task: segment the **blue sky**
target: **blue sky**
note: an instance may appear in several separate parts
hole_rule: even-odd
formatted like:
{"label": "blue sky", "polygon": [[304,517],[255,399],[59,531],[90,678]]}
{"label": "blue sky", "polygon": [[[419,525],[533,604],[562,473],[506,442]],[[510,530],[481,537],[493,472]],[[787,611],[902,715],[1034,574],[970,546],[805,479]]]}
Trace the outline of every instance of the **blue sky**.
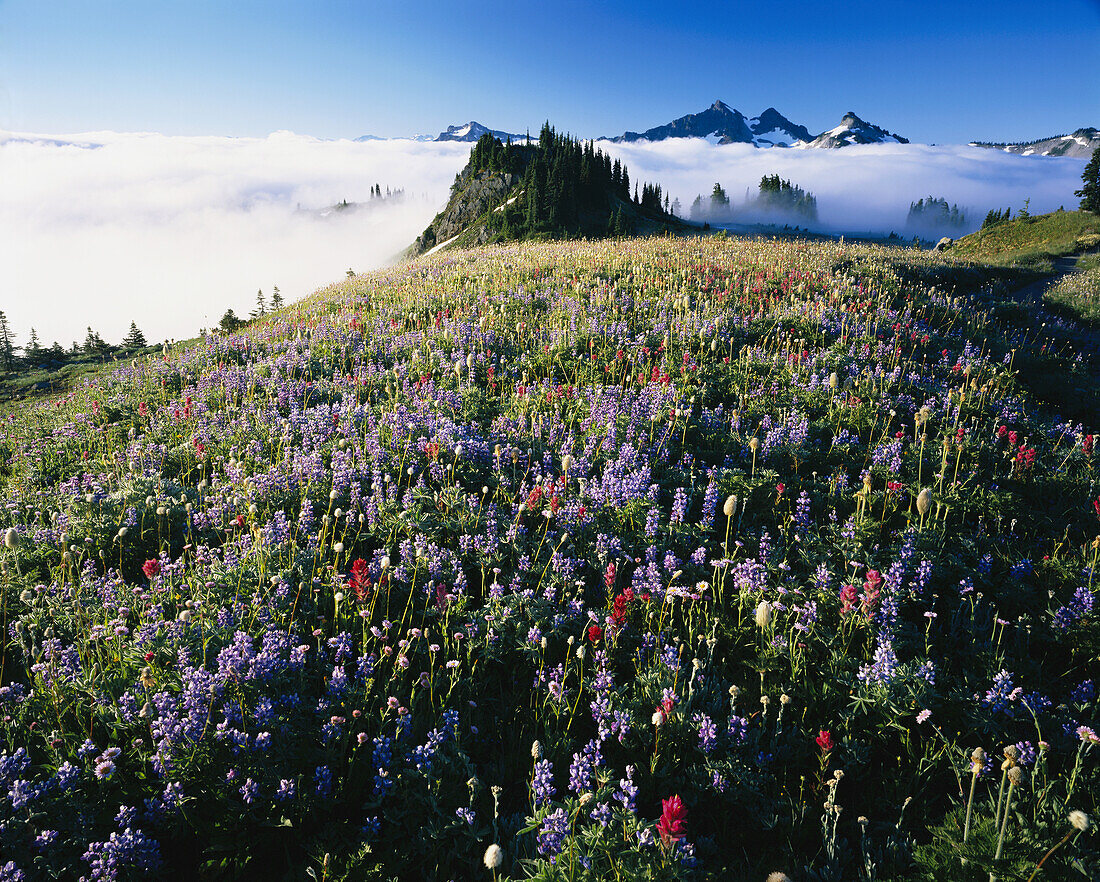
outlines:
{"label": "blue sky", "polygon": [[57,133],[108,129],[183,134],[263,135],[282,128],[322,137],[393,136],[430,132],[473,118],[503,130],[536,129],[544,118],[585,138],[643,129],[708,106],[717,96],[751,116],[771,105],[815,132],[831,128],[847,110],[917,141],[941,143],[1037,138],[1100,122],[1100,0],[968,2],[717,2],[659,3],[642,0],[591,2],[483,2],[313,0],[309,2],[126,0],[0,0],[0,129]]}

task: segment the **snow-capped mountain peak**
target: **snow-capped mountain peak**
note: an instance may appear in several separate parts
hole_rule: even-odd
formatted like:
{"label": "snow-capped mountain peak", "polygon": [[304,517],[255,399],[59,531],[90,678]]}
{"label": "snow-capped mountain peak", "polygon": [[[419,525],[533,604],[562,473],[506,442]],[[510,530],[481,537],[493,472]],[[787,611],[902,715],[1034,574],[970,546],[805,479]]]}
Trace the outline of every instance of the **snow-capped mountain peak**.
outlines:
{"label": "snow-capped mountain peak", "polygon": [[522,136],[501,131],[493,130],[475,121],[471,121],[465,124],[457,126],[449,126],[433,140],[440,141],[452,141],[475,142],[486,134],[490,134],[502,141],[513,140],[520,140]]}
{"label": "snow-capped mountain peak", "polygon": [[849,111],[842,119],[840,125],[823,133],[806,145],[811,148],[838,148],[855,144],[898,143],[910,143],[907,139],[860,119],[854,112]]}

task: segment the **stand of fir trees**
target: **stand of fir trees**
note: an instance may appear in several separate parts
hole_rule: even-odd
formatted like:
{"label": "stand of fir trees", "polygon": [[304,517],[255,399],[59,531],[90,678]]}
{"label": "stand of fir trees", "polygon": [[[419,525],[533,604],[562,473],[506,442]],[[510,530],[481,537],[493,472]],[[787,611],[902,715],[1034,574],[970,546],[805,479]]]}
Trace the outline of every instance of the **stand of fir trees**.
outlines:
{"label": "stand of fir trees", "polygon": [[467,171],[476,174],[488,172],[514,175],[520,178],[518,194],[493,211],[488,223],[498,239],[509,239],[621,236],[636,232],[639,220],[646,219],[659,222],[671,220],[667,199],[659,185],[645,183],[639,188],[636,182],[632,193],[629,171],[618,159],[613,160],[590,142],[582,142],[566,134],[559,133],[547,122],[543,126],[537,141],[527,140],[523,143],[503,142],[489,134],[483,135],[472,149]]}
{"label": "stand of fir trees", "polygon": [[967,218],[964,210],[960,210],[957,204],[949,204],[945,198],[930,196],[926,199],[922,198],[910,204],[906,225],[910,227],[924,227],[940,229],[947,228],[960,229],[966,226]]}
{"label": "stand of fir trees", "polygon": [[763,176],[759,183],[757,196],[751,198],[747,189],[744,204],[736,208],[719,182],[715,183],[710,196],[706,199],[698,194],[691,206],[690,213],[692,220],[725,223],[741,220],[748,222],[772,219],[765,216],[775,216],[775,220],[796,221],[812,221],[817,219],[817,203],[814,194],[775,174]]}

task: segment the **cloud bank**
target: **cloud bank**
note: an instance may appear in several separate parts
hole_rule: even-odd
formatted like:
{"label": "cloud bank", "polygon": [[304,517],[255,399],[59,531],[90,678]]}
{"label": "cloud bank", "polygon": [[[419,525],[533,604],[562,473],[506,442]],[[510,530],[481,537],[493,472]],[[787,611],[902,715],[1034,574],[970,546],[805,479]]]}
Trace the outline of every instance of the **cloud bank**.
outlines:
{"label": "cloud bank", "polygon": [[[383,265],[414,239],[444,203],[455,175],[465,163],[471,145],[403,140],[327,141],[281,132],[262,138],[191,137],[93,132],[74,136],[0,135],[0,303],[21,346],[34,326],[43,343],[82,341],[89,325],[108,341],[119,342],[133,319],[151,340],[186,337],[216,323],[228,306],[246,316],[260,287],[268,297],[276,284],[289,301],[340,278],[349,267],[362,271]],[[920,197],[940,196],[967,209],[972,227],[992,208],[1020,208],[1029,197],[1033,214],[1075,204],[1084,160],[1020,156],[961,146],[878,145],[829,150],[758,149],[739,145],[714,146],[701,139],[677,139],[654,143],[600,144],[628,164],[633,180],[657,182],[687,210],[696,194],[707,196],[719,181],[737,206],[763,175],[776,173],[816,194],[820,228],[846,233],[904,231],[909,204]],[[403,203],[321,217],[318,210],[343,200],[366,202],[375,183],[406,190]]]}
{"label": "cloud bank", "polygon": [[1031,214],[1078,206],[1073,191],[1080,187],[1084,160],[1060,157],[1022,156],[967,146],[934,146],[910,144],[857,145],[838,149],[761,149],[741,144],[714,146],[702,139],[673,139],[657,142],[614,143],[600,142],[602,149],[627,163],[633,180],[658,182],[671,197],[680,199],[685,215],[697,194],[707,198],[716,182],[720,182],[736,207],[745,203],[746,188],[755,196],[761,176],[775,174],[815,193],[819,217],[818,229],[847,233],[904,231],[910,203],[930,196],[941,197],[967,211],[970,230],[978,228],[989,209],[1012,207],[1014,214],[1029,197]]}
{"label": "cloud bank", "polygon": [[[469,144],[422,144],[411,141],[326,141],[279,132],[264,138],[187,137],[96,132],[72,136],[0,136],[0,303],[21,346],[33,326],[44,343],[82,341],[89,325],[109,342],[119,342],[133,319],[151,340],[188,337],[216,323],[228,306],[244,316],[253,308],[257,288],[269,297],[275,284],[289,301],[341,277],[349,267],[361,271],[382,266],[416,237],[439,209],[468,154]],[[318,210],[343,200],[367,201],[373,184],[406,191],[402,201],[321,217]]]}

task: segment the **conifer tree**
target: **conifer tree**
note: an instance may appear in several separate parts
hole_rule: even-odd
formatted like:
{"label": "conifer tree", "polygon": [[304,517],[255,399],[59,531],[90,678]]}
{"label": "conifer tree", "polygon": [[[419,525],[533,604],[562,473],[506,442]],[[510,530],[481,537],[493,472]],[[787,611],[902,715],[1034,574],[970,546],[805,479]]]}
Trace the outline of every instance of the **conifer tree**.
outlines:
{"label": "conifer tree", "polygon": [[262,289],[258,289],[256,297],[256,304],[250,315],[251,318],[258,318],[263,317],[266,313],[266,304]]}
{"label": "conifer tree", "polygon": [[134,321],[131,321],[130,327],[128,333],[122,342],[125,348],[134,350],[143,348],[147,345],[147,341],[143,333],[138,327]]}
{"label": "conifer tree", "polygon": [[5,314],[0,309],[0,363],[7,372],[12,371],[14,366],[14,348],[12,338],[12,333]]}
{"label": "conifer tree", "polygon": [[1082,174],[1083,185],[1081,190],[1075,191],[1075,195],[1081,197],[1080,209],[1100,214],[1100,146],[1094,151]]}
{"label": "conifer tree", "polygon": [[42,362],[45,351],[41,345],[35,329],[31,327],[28,344],[24,349],[24,358],[28,365],[33,367],[38,365]]}
{"label": "conifer tree", "polygon": [[283,298],[277,285],[273,289],[271,304],[272,310],[279,310],[283,305]]}

